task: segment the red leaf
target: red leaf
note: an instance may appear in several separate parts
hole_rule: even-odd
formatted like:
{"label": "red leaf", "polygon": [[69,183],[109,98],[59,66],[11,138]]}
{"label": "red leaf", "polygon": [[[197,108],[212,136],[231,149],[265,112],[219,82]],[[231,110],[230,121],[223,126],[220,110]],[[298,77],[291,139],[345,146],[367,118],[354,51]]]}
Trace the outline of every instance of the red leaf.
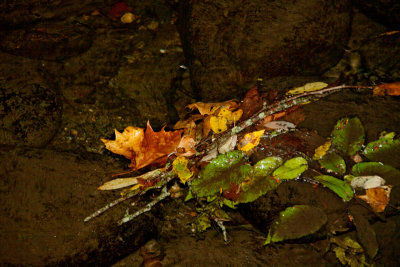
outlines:
{"label": "red leaf", "polygon": [[109,16],[113,19],[116,19],[120,17],[126,13],[132,11],[133,9],[124,1],[122,1],[117,3],[107,12]]}

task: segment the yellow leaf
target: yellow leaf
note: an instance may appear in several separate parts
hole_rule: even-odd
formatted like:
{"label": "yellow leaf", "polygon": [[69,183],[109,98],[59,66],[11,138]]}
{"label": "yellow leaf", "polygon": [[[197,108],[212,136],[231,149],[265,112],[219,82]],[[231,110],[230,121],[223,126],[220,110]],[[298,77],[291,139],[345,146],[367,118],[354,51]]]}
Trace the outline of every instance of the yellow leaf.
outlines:
{"label": "yellow leaf", "polygon": [[144,138],[144,129],[136,127],[129,126],[121,133],[115,129],[115,140],[111,140],[101,139],[101,140],[105,145],[107,149],[114,153],[125,156],[126,158],[130,159],[134,158],[135,154],[138,152],[142,142]]}
{"label": "yellow leaf", "polygon": [[189,161],[187,158],[183,157],[177,157],[173,162],[173,170],[178,176],[183,184],[185,184],[187,180],[191,177],[192,177],[193,173],[188,169],[187,165]]}
{"label": "yellow leaf", "polygon": [[111,190],[118,189],[129,186],[134,185],[138,183],[138,181],[136,177],[133,177],[129,178],[123,178],[115,179],[105,183],[99,187],[98,186],[98,190]]}
{"label": "yellow leaf", "polygon": [[331,145],[331,141],[327,141],[322,145],[315,149],[315,153],[313,157],[314,160],[318,160],[322,158],[326,153],[329,149]]}
{"label": "yellow leaf", "polygon": [[211,116],[210,120],[210,124],[211,128],[214,132],[218,134],[219,133],[226,131],[228,129],[227,124],[228,121],[227,118],[218,116]]}
{"label": "yellow leaf", "polygon": [[207,103],[199,102],[188,105],[187,108],[193,110],[197,108],[201,115],[211,115],[215,113],[220,107],[224,107],[230,110],[237,108],[238,104],[237,105],[237,100],[234,99],[223,102],[217,103]]}
{"label": "yellow leaf", "polygon": [[246,152],[252,149],[258,145],[261,137],[263,134],[265,130],[259,130],[261,131],[257,131],[250,133],[246,134],[241,140],[238,145],[238,149],[242,151]]}
{"label": "yellow leaf", "polygon": [[303,93],[307,92],[316,91],[324,88],[328,86],[329,85],[323,82],[314,82],[312,83],[308,83],[303,86],[295,88],[287,92],[286,91],[286,95],[294,95]]}

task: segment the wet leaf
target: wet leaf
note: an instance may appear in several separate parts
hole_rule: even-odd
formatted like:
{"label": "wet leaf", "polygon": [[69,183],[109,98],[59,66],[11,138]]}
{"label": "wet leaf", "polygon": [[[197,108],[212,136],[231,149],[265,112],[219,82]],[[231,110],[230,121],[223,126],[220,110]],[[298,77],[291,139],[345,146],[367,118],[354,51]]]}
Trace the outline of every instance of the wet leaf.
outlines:
{"label": "wet leaf", "polygon": [[173,161],[172,166],[173,164],[173,170],[179,178],[182,183],[185,184],[187,180],[193,176],[193,173],[188,169],[187,165],[189,161],[187,158],[183,157],[178,157]]}
{"label": "wet leaf", "polygon": [[331,146],[331,140],[327,141],[322,145],[315,149],[315,152],[313,158],[314,160],[318,160],[322,158],[324,156]]}
{"label": "wet leaf", "polygon": [[236,151],[227,152],[225,155],[219,155],[216,159],[212,160],[204,169],[199,172],[198,177],[192,180],[191,187],[194,193],[199,197],[204,197],[213,195],[223,190],[229,190],[231,183],[235,183],[240,184],[245,178],[251,170],[251,166],[247,165],[243,165],[246,161],[244,152]]}
{"label": "wet leaf", "polygon": [[354,195],[352,187],[349,184],[342,180],[340,180],[334,177],[326,175],[319,175],[321,176],[316,176],[312,178],[314,179],[322,184],[327,187],[334,192],[340,197],[346,201],[350,201],[353,197]]}
{"label": "wet leaf", "polygon": [[238,110],[234,112],[231,111],[226,108],[222,108],[216,113],[218,114],[214,116],[214,115],[210,117],[210,126],[213,131],[218,134],[219,133],[226,131],[228,129],[228,125],[232,123],[237,122],[240,118],[242,114],[242,110]]}
{"label": "wet leaf", "polygon": [[271,130],[284,131],[288,131],[296,128],[296,125],[290,122],[284,121],[272,121],[270,122],[264,123],[263,126],[264,127]]}
{"label": "wet leaf", "polygon": [[380,186],[382,187],[372,188],[366,189],[366,194],[364,195],[358,195],[355,197],[362,199],[370,205],[373,211],[378,212],[383,212],[389,202],[390,198],[391,187],[389,186]]}
{"label": "wet leaf", "polygon": [[246,134],[240,141],[238,145],[238,149],[245,152],[249,151],[258,145],[260,141],[260,139],[263,134],[265,130],[259,130],[261,131],[257,131]]}
{"label": "wet leaf", "polygon": [[368,143],[363,152],[363,153],[369,160],[374,161],[381,162],[392,166],[396,168],[400,168],[400,139],[393,139],[394,136],[392,132],[388,134],[383,136],[379,139],[375,141]]}
{"label": "wet leaf", "polygon": [[105,183],[99,187],[98,186],[98,190],[113,190],[123,188],[125,187],[134,185],[138,183],[138,181],[136,177],[133,177],[129,178],[123,178],[115,179]]}
{"label": "wet leaf", "polygon": [[187,157],[189,157],[195,154],[196,154],[196,152],[195,148],[196,142],[193,138],[193,137],[185,135],[186,136],[183,136],[179,144],[177,145],[175,154],[178,156]]}
{"label": "wet leaf", "polygon": [[154,132],[149,123],[148,124],[145,132],[142,128],[134,127],[127,127],[122,134],[115,130],[116,140],[111,140],[101,139],[106,146],[106,148],[114,153],[122,155],[131,160],[130,166],[133,170],[137,170],[151,164],[165,164],[167,157],[170,153],[174,152],[179,143],[180,143],[182,130],[167,132],[163,129],[159,132]]}
{"label": "wet leaf", "polygon": [[229,137],[225,140],[220,143],[222,143],[218,148],[218,152],[221,154],[225,154],[227,152],[231,151],[235,148],[237,141],[237,135],[232,135],[234,136]]}
{"label": "wet leaf", "polygon": [[257,112],[263,107],[263,100],[258,91],[258,87],[257,85],[253,87],[246,93],[246,94],[239,108],[243,110],[243,118],[244,120],[249,118]]}
{"label": "wet leaf", "polygon": [[265,245],[272,243],[277,242],[296,239],[307,236],[313,234],[317,232],[326,224],[327,220],[327,216],[322,209],[316,207],[305,205],[294,205],[296,206],[289,207],[280,213],[279,218],[273,221],[270,228]]}
{"label": "wet leaf", "polygon": [[334,128],[332,132],[332,144],[340,151],[346,155],[351,156],[355,155],[361,148],[364,142],[365,132],[360,120],[356,117],[352,118],[344,118],[339,120]]}
{"label": "wet leaf", "polygon": [[319,160],[318,161],[321,166],[322,167],[328,171],[326,172],[333,172],[340,175],[344,174],[346,171],[346,165],[344,160],[341,156],[334,152],[330,151],[327,153]]}
{"label": "wet leaf", "polygon": [[294,179],[301,175],[304,171],[308,169],[308,165],[307,160],[301,157],[296,157],[287,161],[281,166],[273,172],[272,176],[277,179],[280,180],[285,180]]}
{"label": "wet leaf", "polygon": [[207,103],[199,102],[188,105],[187,108],[192,109],[190,110],[198,109],[201,115],[211,115],[215,113],[219,108],[224,107],[229,110],[233,110],[237,108],[238,106],[237,101],[233,99],[224,102],[216,103]]}
{"label": "wet leaf", "polygon": [[352,167],[352,171],[351,171],[354,176],[369,176],[376,175],[381,177],[385,180],[387,184],[394,185],[392,186],[400,185],[400,171],[388,165],[385,165],[379,162],[363,162],[356,164]]}
{"label": "wet leaf", "polygon": [[400,94],[400,82],[393,82],[395,83],[384,84],[376,86],[373,89],[373,95],[376,96],[386,96],[384,95],[399,96]]}
{"label": "wet leaf", "polygon": [[362,176],[356,177],[351,180],[351,186],[354,188],[361,188],[365,189],[376,188],[381,186],[385,184],[385,180],[379,176],[375,175],[373,176]]}
{"label": "wet leaf", "polygon": [[259,161],[254,165],[252,174],[246,177],[244,181],[240,185],[243,191],[240,194],[236,202],[242,203],[246,203],[251,202],[270,191],[275,189],[279,185],[277,181],[270,174],[283,163],[282,158],[278,157],[268,157]]}
{"label": "wet leaf", "polygon": [[314,82],[312,83],[308,83],[303,86],[295,88],[287,92],[286,91],[286,95],[294,95],[303,93],[308,92],[320,90],[328,86],[329,85],[323,82]]}
{"label": "wet leaf", "polygon": [[367,265],[366,262],[363,248],[361,246],[358,242],[352,239],[348,236],[342,237],[334,237],[329,238],[329,243],[335,244],[335,246],[332,250],[334,251],[336,256],[343,265],[350,266],[362,266]]}

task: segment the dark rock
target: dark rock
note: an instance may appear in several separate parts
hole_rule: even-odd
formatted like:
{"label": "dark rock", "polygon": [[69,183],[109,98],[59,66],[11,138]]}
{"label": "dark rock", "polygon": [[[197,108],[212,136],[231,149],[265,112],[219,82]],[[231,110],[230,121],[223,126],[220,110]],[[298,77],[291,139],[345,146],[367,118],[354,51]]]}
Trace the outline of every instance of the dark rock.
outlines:
{"label": "dark rock", "polygon": [[317,75],[337,63],[342,55],[349,35],[350,25],[350,12],[348,1],[322,1],[318,0],[308,1],[245,1],[196,1],[185,0],[181,4],[178,23],[185,53],[189,61],[193,88],[198,91],[197,97],[207,99],[223,99],[237,95],[242,92],[248,83],[254,83],[257,77],[261,77],[265,79],[278,76],[299,75]]}
{"label": "dark rock", "polygon": [[120,227],[116,223],[123,215],[130,203],[122,203],[104,214],[84,224],[83,219],[99,208],[119,197],[118,193],[108,192],[99,192],[96,188],[107,180],[108,173],[123,171],[112,163],[105,164],[101,157],[91,154],[76,154],[46,150],[6,149],[2,147],[0,151],[0,199],[2,203],[0,210],[1,214],[0,221],[0,261],[1,265],[36,266],[108,266],[139,248],[147,241],[155,236],[156,230],[154,218],[150,213],[144,214],[132,221]]}
{"label": "dark rock", "polygon": [[400,2],[397,0],[372,0],[368,1],[358,0],[353,2],[355,2],[355,6],[364,12],[368,17],[372,18],[378,22],[394,30],[398,30],[398,26],[400,25]]}
{"label": "dark rock", "polygon": [[42,79],[38,71],[40,63],[17,57],[2,54],[3,62],[0,68],[4,79],[0,80],[0,143],[11,145],[22,145],[34,147],[43,147],[52,139],[59,127],[61,118],[62,108],[59,97],[55,89],[48,86],[46,82]]}

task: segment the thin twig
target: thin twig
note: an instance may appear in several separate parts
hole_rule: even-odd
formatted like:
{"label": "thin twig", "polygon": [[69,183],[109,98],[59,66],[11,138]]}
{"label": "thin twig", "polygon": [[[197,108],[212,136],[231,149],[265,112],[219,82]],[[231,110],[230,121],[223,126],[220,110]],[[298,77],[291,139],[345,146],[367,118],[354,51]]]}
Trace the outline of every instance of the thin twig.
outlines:
{"label": "thin twig", "polygon": [[119,222],[118,220],[118,225],[121,225],[128,222],[142,214],[146,212],[151,210],[151,208],[161,201],[168,197],[170,194],[171,193],[167,191],[167,186],[164,186],[161,192],[161,194],[152,201],[147,204],[146,205],[145,207],[139,210],[132,214],[126,214]]}
{"label": "thin twig", "polygon": [[126,194],[126,195],[115,200],[103,207],[99,209],[84,219],[84,222],[87,222],[92,219],[100,215],[109,209],[126,200],[131,198],[137,194],[134,190],[133,192]]}

